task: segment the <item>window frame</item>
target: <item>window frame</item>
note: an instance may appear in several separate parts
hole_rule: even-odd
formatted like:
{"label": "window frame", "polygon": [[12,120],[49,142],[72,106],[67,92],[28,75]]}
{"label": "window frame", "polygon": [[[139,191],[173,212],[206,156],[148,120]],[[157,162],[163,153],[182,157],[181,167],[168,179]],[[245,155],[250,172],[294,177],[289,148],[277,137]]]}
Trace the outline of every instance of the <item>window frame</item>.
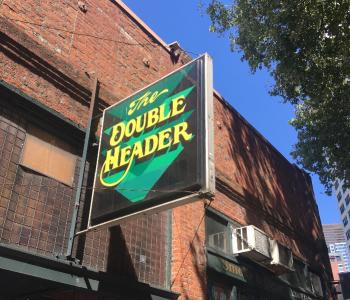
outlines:
{"label": "window frame", "polygon": [[[205,244],[206,248],[214,252],[228,257],[233,255],[232,252],[233,252],[232,247],[232,228],[236,228],[244,226],[237,222],[233,220],[232,220],[220,212],[208,206],[205,210]],[[226,252],[221,250],[221,249],[210,245],[208,240],[207,219],[210,215],[217,219],[226,223],[226,229],[227,247]]]}
{"label": "window frame", "polygon": [[343,202],[340,207],[340,211],[342,215],[343,214],[345,210],[345,207]]}
{"label": "window frame", "polygon": [[339,202],[340,202],[342,198],[342,195],[340,190],[337,194],[338,203]]}
{"label": "window frame", "polygon": [[[76,175],[76,170],[79,160],[76,147],[51,130],[47,130],[42,127],[32,123],[28,123],[26,130],[26,134],[21,153],[19,164],[20,166],[49,178],[66,185],[73,188]],[[57,165],[64,165],[65,167],[58,170]],[[40,160],[46,160],[42,167],[40,164]],[[70,167],[67,171],[66,166]],[[30,154],[36,152],[36,155]],[[43,157],[39,157],[41,153]]]}
{"label": "window frame", "polygon": [[335,187],[335,191],[337,191],[339,187],[339,182],[338,178],[335,182],[334,187]]}
{"label": "window frame", "polygon": [[[350,230],[349,228],[346,232],[346,236],[347,240],[350,240]],[[350,250],[350,245],[349,248]]]}
{"label": "window frame", "polygon": [[344,228],[346,225],[347,227],[348,221],[348,220],[347,216],[345,216],[342,221],[343,221]]}
{"label": "window frame", "polygon": [[345,197],[345,201],[347,207],[348,206],[350,202],[350,194],[346,194],[348,195]]}

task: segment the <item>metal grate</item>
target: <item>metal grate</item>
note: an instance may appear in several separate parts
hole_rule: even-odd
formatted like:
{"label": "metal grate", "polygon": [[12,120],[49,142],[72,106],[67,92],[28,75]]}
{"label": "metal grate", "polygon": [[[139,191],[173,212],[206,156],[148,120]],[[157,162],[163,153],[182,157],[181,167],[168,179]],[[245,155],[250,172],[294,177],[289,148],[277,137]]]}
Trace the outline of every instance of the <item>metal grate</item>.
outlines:
{"label": "metal grate", "polygon": [[0,106],[0,188],[1,192],[0,199],[0,241],[19,246],[33,252],[48,255],[59,255],[63,254],[66,247],[67,237],[67,231],[69,228],[70,218],[73,202],[73,189],[54,180],[19,165],[21,153],[25,139],[26,134],[25,129],[27,122],[22,114],[4,106]]}
{"label": "metal grate", "polygon": [[[6,108],[0,103],[0,242],[15,245],[32,252],[49,256],[64,255],[66,252],[75,192],[73,188],[20,165],[20,158],[26,134],[27,123],[25,115],[13,109]],[[160,287],[169,287],[169,281],[171,233],[171,215],[168,211],[150,216],[143,216],[118,226],[117,233],[115,227],[110,230],[106,228],[97,231],[88,233],[81,245],[81,258],[83,265],[102,271],[114,272]],[[89,190],[83,190],[82,200],[89,199]],[[84,212],[82,208],[79,212],[81,223]],[[77,163],[75,179],[77,178],[79,162]],[[75,254],[79,247],[75,244]]]}
{"label": "metal grate", "polygon": [[162,212],[148,216],[142,216],[109,229],[103,228],[97,231],[89,232],[86,237],[83,264],[88,267],[109,272],[114,272],[144,282],[151,284],[155,286],[164,288],[169,286],[169,280],[167,272],[169,268],[170,248],[169,238],[170,232],[169,212]]}

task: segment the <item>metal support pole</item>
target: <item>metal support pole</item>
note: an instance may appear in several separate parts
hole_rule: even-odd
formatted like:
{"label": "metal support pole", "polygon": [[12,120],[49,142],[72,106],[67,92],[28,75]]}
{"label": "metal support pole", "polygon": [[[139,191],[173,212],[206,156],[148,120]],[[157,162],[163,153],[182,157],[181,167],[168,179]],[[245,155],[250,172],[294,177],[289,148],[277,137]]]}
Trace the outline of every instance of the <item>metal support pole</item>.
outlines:
{"label": "metal support pole", "polygon": [[94,110],[97,91],[98,85],[98,81],[97,76],[94,81],[93,90],[91,96],[89,112],[88,122],[85,135],[84,146],[80,164],[80,168],[79,173],[77,189],[75,197],[75,201],[72,216],[68,243],[66,255],[67,258],[71,258],[72,256],[73,241],[74,241],[78,212],[80,204],[80,200],[85,170],[87,154],[89,144],[91,127],[92,119]]}

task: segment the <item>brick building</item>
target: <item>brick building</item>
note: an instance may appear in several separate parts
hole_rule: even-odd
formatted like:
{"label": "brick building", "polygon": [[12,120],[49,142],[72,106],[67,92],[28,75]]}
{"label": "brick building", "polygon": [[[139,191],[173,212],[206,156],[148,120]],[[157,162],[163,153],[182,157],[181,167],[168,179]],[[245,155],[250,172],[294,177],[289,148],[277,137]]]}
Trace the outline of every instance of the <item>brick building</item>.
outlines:
{"label": "brick building", "polygon": [[[98,97],[92,123],[95,133],[103,109],[188,62],[190,58],[175,44],[167,45],[119,0],[83,1],[50,0],[36,1],[2,0],[0,6],[0,242],[1,294],[4,299],[155,299],[301,299],[331,299],[331,270],[318,212],[309,176],[290,163],[216,92],[214,93],[215,137],[216,194],[214,199],[197,202],[149,216],[143,216],[110,228],[103,228],[75,238],[71,253],[68,246],[73,213],[78,209],[77,229],[84,229],[86,225],[97,150],[95,137],[91,139],[79,208],[74,204],[94,77],[99,79]],[[231,233],[246,225],[253,225],[271,240],[277,241],[294,262],[289,271],[271,270],[255,259],[244,255],[235,255],[231,245],[239,238]]]}

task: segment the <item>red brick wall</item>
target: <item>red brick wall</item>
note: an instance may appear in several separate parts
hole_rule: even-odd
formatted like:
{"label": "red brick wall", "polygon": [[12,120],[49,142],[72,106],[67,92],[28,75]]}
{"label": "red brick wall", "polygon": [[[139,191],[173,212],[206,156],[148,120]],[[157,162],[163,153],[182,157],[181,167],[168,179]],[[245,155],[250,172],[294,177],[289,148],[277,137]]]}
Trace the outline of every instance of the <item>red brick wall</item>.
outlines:
{"label": "red brick wall", "polygon": [[206,259],[204,250],[205,242],[205,209],[202,201],[198,201],[194,203],[186,205],[173,209],[172,238],[172,275],[171,284],[173,289],[181,294],[180,299],[206,299],[207,290],[206,285]]}
{"label": "red brick wall", "polygon": [[[0,59],[1,79],[12,85],[83,127],[86,123],[92,77],[97,75],[101,84],[100,107],[112,104],[181,65],[182,57],[175,65],[168,51],[118,6],[107,0],[96,1],[86,0],[87,8],[85,13],[78,8],[77,1],[53,0],[34,1],[4,0],[0,2]],[[316,205],[313,200],[310,182],[305,174],[290,164],[263,138],[218,96],[215,100],[215,151],[218,182],[218,191],[211,206],[242,224],[253,224],[293,249],[294,254],[315,265],[326,264],[324,242]],[[172,234],[172,288],[181,293],[183,299],[204,299],[206,291],[206,281],[204,245],[205,238],[204,219],[204,206],[202,201],[173,210]],[[152,246],[163,251],[166,238],[165,225],[168,219],[165,213],[158,217],[145,217],[122,226],[125,249],[129,249],[130,260],[136,267],[136,276],[142,280],[164,286],[164,275],[156,274],[164,265],[156,259],[158,251],[149,248],[147,253],[141,254],[140,246],[154,237],[157,227],[162,229],[160,241]],[[107,229],[86,235],[83,259],[84,265],[108,268],[107,257],[110,233]],[[112,271],[127,271],[128,263],[112,256]],[[140,255],[144,255],[153,262],[148,265],[140,265]],[[41,26],[10,20],[9,18],[32,22]],[[65,29],[59,31],[49,27]],[[91,36],[98,36],[104,39],[97,39]],[[122,242],[116,238],[116,244]],[[119,235],[118,231],[111,234]]]}
{"label": "red brick wall", "polygon": [[[277,240],[291,248],[294,254],[320,272],[324,269],[330,274],[330,267],[317,207],[313,197],[311,182],[307,175],[289,162],[249,124],[221,98],[216,94],[215,101],[215,119],[214,123],[215,135],[215,158],[217,182],[217,189],[215,197],[210,206],[219,211],[231,219],[243,225],[254,225],[266,232],[270,237]],[[204,218],[205,209],[202,201],[173,209],[173,256],[172,283],[174,288],[181,293],[180,299],[204,299],[203,290],[206,281],[205,268],[205,253],[197,250],[205,245],[205,225]]]}
{"label": "red brick wall", "polygon": [[[168,51],[143,30],[117,5],[109,1],[86,1],[88,10],[85,14],[78,8],[77,1],[52,0],[36,1],[1,1],[0,6],[0,66],[1,72],[0,79],[42,103],[46,106],[81,126],[85,128],[89,106],[92,77],[97,75],[100,83],[99,108],[112,104],[164,75],[175,68]],[[168,211],[153,216],[140,218],[109,230],[103,229],[87,234],[85,238],[79,238],[74,247],[84,265],[98,270],[121,273],[138,280],[162,287],[167,287],[168,226],[169,218]],[[26,227],[26,219],[12,221],[18,214],[6,208],[11,202],[11,207],[17,205],[12,198],[14,185],[7,189],[2,199],[4,212],[1,216],[5,221],[2,229],[4,237],[2,241],[29,248],[29,250],[49,255],[57,254],[61,255],[65,254],[74,198],[73,190],[58,186],[69,191],[69,199],[62,196],[62,192],[58,192],[56,201],[55,189],[40,202],[37,197],[43,192],[39,188],[29,194],[23,193],[37,209],[33,214],[31,208],[25,211],[36,224]],[[47,211],[46,201],[50,201],[62,206],[61,215],[65,212],[64,224],[58,224],[61,231],[58,240],[49,228],[56,228],[56,218]],[[15,169],[13,176],[23,176],[29,182],[33,176],[40,183],[46,180],[42,175],[24,172],[17,161],[12,164]],[[85,204],[80,211],[79,223],[84,222],[82,214],[88,204]],[[44,218],[46,227],[41,231]],[[25,139],[25,126],[21,133]],[[66,205],[61,201],[67,199]],[[23,207],[18,205],[20,212]],[[52,184],[58,184],[53,179]],[[118,255],[113,253],[118,249]],[[19,22],[12,19],[25,21]]]}
{"label": "red brick wall", "polygon": [[310,177],[290,163],[243,119],[239,115],[220,101],[215,101],[215,156],[221,158],[215,161],[218,177],[232,189],[245,199],[243,204],[238,207],[225,195],[219,192],[212,205],[226,214],[231,218],[243,224],[252,224],[262,229],[275,238],[290,247],[297,256],[311,262],[315,261],[315,253],[327,251],[324,243],[319,242],[324,238],[316,204],[314,200]]}
{"label": "red brick wall", "polygon": [[[107,0],[99,1],[84,1],[87,5],[87,13],[82,12],[78,7],[77,1],[72,2],[63,0],[27,1],[13,0],[0,2],[0,24],[5,36],[5,42],[1,44],[0,61],[1,79],[13,85],[79,124],[85,127],[87,114],[88,92],[91,88],[91,81],[86,73],[98,76],[102,89],[102,97],[105,102],[111,104],[123,98],[166,74],[177,66],[172,63],[169,52],[144,31],[122,10],[118,6]],[[17,64],[12,63],[13,59],[22,60],[24,57],[24,62]],[[42,26],[15,21],[13,19],[34,23]],[[145,60],[149,61],[149,66],[144,65]],[[52,29],[58,28],[69,32]]]}

